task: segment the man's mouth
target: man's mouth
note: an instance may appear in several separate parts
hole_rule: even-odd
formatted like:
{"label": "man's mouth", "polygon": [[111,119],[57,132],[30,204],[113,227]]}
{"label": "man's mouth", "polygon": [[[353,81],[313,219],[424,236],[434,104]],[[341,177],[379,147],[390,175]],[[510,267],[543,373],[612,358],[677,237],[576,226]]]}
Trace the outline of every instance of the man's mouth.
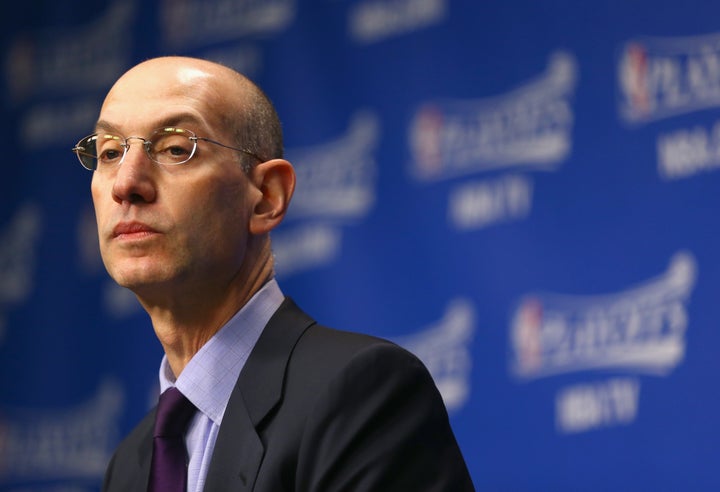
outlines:
{"label": "man's mouth", "polygon": [[133,221],[131,222],[121,222],[117,224],[113,230],[112,235],[113,238],[122,239],[138,239],[150,236],[159,232],[148,225],[140,222]]}

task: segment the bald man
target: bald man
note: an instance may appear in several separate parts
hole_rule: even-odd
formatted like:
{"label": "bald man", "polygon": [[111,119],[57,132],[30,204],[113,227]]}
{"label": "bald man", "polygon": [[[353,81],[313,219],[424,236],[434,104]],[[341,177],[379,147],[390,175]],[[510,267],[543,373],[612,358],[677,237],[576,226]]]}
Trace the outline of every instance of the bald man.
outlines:
{"label": "bald man", "polygon": [[[148,314],[165,353],[160,366],[161,393],[175,387],[192,405],[191,418],[182,436],[187,469],[181,488],[191,491],[473,491],[472,481],[451,429],[443,402],[427,370],[413,355],[386,340],[321,327],[282,293],[274,277],[270,233],[284,218],[296,184],[293,166],[283,158],[282,134],[276,111],[261,90],[241,74],[213,62],[183,57],[163,57],[145,61],[126,72],[107,93],[93,134],[79,141],[74,150],[83,166],[94,171],[91,186],[102,257],[107,271],[117,283],[133,291]],[[107,468],[103,491],[148,491],[153,452],[154,408],[120,444]]]}

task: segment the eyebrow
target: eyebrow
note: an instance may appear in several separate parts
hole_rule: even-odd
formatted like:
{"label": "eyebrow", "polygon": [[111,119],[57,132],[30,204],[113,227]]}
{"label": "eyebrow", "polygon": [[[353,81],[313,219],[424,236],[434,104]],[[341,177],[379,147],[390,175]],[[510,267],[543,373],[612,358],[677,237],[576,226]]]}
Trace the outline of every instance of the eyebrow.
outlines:
{"label": "eyebrow", "polygon": [[[190,124],[197,127],[205,128],[206,126],[202,120],[192,113],[178,113],[159,121],[153,128],[175,127],[176,126],[186,124]],[[100,119],[95,123],[95,132],[102,131],[114,132],[115,133],[122,134],[118,127],[117,127],[108,121]]]}

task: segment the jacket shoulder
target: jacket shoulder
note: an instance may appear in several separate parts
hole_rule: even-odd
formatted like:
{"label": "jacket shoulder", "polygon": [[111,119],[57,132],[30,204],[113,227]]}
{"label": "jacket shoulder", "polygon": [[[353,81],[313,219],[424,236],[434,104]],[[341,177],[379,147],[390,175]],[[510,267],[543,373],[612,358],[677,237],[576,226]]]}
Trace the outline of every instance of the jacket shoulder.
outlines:
{"label": "jacket shoulder", "polygon": [[303,365],[306,371],[316,367],[330,376],[334,370],[344,369],[354,358],[368,354],[375,354],[383,358],[401,359],[407,362],[419,363],[416,356],[389,340],[369,335],[336,329],[316,324],[306,330],[303,336],[299,339],[291,358],[291,364]]}

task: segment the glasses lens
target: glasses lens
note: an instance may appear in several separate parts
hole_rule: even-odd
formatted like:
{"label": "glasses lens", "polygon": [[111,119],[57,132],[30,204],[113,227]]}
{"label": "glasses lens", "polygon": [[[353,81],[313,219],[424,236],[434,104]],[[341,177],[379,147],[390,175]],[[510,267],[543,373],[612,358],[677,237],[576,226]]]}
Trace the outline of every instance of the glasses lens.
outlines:
{"label": "glasses lens", "polygon": [[119,163],[122,159],[124,152],[124,145],[121,137],[110,134],[94,134],[80,141],[74,149],[82,165],[89,170],[97,170],[99,165],[109,165]]}
{"label": "glasses lens", "polygon": [[125,152],[125,146],[124,139],[119,136],[111,134],[107,134],[101,133],[87,139],[92,141],[90,147],[95,149],[96,160],[98,167],[102,166],[118,164],[121,162]]}
{"label": "glasses lens", "polygon": [[167,127],[156,131],[152,136],[150,140],[149,153],[151,159],[158,163],[166,165],[173,165],[185,163],[192,158],[196,148],[196,143],[193,132],[179,128]]}
{"label": "glasses lens", "polygon": [[86,169],[93,170],[97,169],[96,148],[95,141],[96,137],[94,134],[79,141],[73,150],[78,157],[81,163]]}

